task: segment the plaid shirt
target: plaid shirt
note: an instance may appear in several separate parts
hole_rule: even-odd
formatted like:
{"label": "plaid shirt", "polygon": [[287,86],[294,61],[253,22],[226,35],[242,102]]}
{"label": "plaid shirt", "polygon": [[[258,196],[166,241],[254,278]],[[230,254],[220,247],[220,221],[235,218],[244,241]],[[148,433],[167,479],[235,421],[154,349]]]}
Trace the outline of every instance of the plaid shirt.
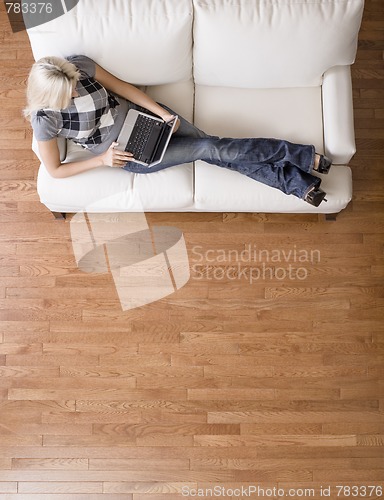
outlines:
{"label": "plaid shirt", "polygon": [[[81,75],[76,87],[79,97],[73,98],[70,106],[59,111],[48,109],[42,109],[33,114],[31,122],[37,140],[49,140],[58,136],[62,136],[73,141],[90,150],[100,149],[100,144],[112,142],[117,135],[115,123],[121,102],[125,100],[108,91],[93,78],[95,65],[92,60],[83,56],[74,56],[67,59],[74,63],[80,71]],[[89,75],[86,70],[93,74]],[[124,104],[122,108],[127,108]]]}

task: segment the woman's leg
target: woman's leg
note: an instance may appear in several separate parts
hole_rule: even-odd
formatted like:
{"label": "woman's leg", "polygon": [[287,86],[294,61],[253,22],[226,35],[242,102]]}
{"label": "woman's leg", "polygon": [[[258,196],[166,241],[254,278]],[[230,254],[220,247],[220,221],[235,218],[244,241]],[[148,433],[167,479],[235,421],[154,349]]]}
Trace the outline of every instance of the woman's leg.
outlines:
{"label": "woman's leg", "polygon": [[211,136],[199,138],[175,137],[167,152],[162,163],[163,167],[199,160],[235,171],[282,191],[286,194],[292,194],[303,199],[311,187],[320,187],[321,179],[311,174],[313,164],[314,152],[314,146],[297,145],[285,141],[273,139],[258,139],[254,138],[244,139],[222,138]]}

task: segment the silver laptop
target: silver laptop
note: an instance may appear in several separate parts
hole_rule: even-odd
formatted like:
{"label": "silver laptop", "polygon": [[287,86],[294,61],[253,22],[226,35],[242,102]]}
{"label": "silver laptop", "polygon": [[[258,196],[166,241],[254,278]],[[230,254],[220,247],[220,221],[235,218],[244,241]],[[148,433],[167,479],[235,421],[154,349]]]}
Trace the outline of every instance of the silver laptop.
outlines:
{"label": "silver laptop", "polygon": [[178,117],[176,115],[170,122],[165,122],[160,118],[150,115],[134,109],[130,109],[127,114],[124,124],[117,140],[118,144],[117,149],[126,151],[132,153],[136,163],[146,166],[150,168],[162,161],[177,121]]}

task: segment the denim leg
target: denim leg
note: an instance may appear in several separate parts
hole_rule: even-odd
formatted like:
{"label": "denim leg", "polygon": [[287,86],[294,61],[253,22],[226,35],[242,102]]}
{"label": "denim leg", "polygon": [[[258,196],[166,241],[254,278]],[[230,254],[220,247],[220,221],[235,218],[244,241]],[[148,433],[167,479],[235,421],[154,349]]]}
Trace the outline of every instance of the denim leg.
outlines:
{"label": "denim leg", "polygon": [[303,199],[311,187],[320,185],[321,179],[310,173],[313,167],[315,148],[311,145],[294,144],[283,140],[263,138],[234,139],[230,138],[215,138],[216,157],[204,159],[206,161],[239,172],[253,179],[280,190],[287,194],[292,194]]}
{"label": "denim leg", "polygon": [[311,174],[314,160],[315,150],[313,146],[296,144],[283,140],[263,138],[222,138],[208,135],[180,116],[180,126],[178,130],[172,137],[162,162],[154,167],[149,169],[134,162],[128,162],[124,169],[137,173],[150,173],[174,166],[199,160],[241,173],[255,180],[280,190],[287,194],[292,194],[302,199],[311,187],[320,185],[321,179]]}

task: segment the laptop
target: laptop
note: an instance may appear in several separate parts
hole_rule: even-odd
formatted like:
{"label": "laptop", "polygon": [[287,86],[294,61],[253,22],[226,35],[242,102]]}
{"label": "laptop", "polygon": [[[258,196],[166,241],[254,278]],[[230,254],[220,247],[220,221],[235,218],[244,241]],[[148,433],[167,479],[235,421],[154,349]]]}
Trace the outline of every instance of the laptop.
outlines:
{"label": "laptop", "polygon": [[137,163],[151,168],[161,162],[163,158],[177,121],[178,117],[176,115],[170,122],[165,122],[160,118],[134,109],[130,109],[127,114],[126,118],[121,131],[117,139],[118,145],[115,149],[124,150],[133,154],[134,160]]}

